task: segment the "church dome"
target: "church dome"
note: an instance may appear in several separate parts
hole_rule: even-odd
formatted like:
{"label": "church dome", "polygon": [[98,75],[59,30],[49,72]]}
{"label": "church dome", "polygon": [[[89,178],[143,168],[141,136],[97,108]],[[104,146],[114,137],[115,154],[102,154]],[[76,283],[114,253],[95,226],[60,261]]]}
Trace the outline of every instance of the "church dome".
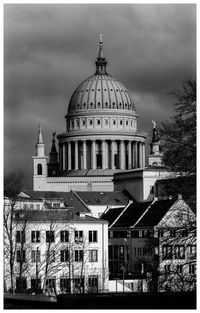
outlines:
{"label": "church dome", "polygon": [[112,77],[107,74],[106,68],[107,62],[103,55],[103,43],[104,42],[100,41],[99,53],[96,62],[96,74],[88,78],[79,85],[73,93],[69,103],[68,110],[68,114],[72,114],[76,111],[83,110],[117,110],[115,109],[124,110],[135,111],[135,107],[134,102],[131,96],[125,87],[118,81]]}
{"label": "church dome", "polygon": [[131,96],[128,92],[126,88],[119,82],[110,76],[103,74],[95,74],[84,81],[79,85],[73,94],[71,98],[69,103],[68,114],[73,112],[73,111],[89,109],[90,110],[106,109],[111,110],[109,109],[130,110],[135,111],[135,108],[133,100]]}

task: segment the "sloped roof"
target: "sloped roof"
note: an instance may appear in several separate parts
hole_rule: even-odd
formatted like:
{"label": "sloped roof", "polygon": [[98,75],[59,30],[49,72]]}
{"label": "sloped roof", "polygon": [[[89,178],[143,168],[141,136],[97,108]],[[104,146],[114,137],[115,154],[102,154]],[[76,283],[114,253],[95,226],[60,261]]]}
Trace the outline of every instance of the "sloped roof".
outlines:
{"label": "sloped roof", "polygon": [[145,202],[137,202],[130,204],[116,222],[116,223],[113,224],[113,227],[130,227],[134,225],[142,215],[152,202],[148,201],[143,201]]}
{"label": "sloped roof", "polygon": [[111,208],[106,211],[106,212],[101,215],[101,219],[108,221],[108,225],[110,226],[116,219],[121,213],[124,209],[123,207],[118,207],[120,208]]}
{"label": "sloped roof", "polygon": [[[81,212],[90,213],[90,211],[86,203],[82,203],[84,202],[80,200],[79,199],[74,192],[59,192],[39,191],[35,191],[29,190],[31,191],[23,191],[25,194],[29,195],[32,199],[36,199],[51,200],[56,199],[64,202],[66,208],[70,208],[73,207],[75,211],[75,213],[77,212]],[[26,197],[26,198],[24,198],[25,199],[29,199]],[[20,199],[24,199],[21,197]]]}
{"label": "sloped roof", "polygon": [[109,205],[124,206],[128,203],[131,198],[131,200],[133,199],[132,196],[124,191],[125,192],[120,191],[104,192],[98,192],[94,191],[88,192],[90,191],[86,191],[84,192],[76,192],[79,197],[88,205]]}
{"label": "sloped roof", "polygon": [[141,227],[156,226],[174,203],[174,200],[160,200],[156,201],[149,206],[149,208],[142,218],[138,222],[135,226],[136,227]]}
{"label": "sloped roof", "polygon": [[75,213],[71,210],[61,209],[48,209],[44,210],[19,210],[15,213],[15,217],[14,220],[17,221],[26,221],[31,222],[29,221],[36,222],[55,222],[53,223],[60,222],[86,222],[101,223],[105,223],[105,221],[100,219],[95,218],[87,215],[83,216],[78,215],[80,214]]}

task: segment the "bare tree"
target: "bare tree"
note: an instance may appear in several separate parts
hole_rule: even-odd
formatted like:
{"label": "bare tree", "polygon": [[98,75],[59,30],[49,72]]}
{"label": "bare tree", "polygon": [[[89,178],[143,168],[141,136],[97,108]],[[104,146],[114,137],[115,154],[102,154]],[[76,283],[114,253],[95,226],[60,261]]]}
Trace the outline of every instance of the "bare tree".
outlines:
{"label": "bare tree", "polygon": [[25,174],[22,170],[18,170],[7,175],[4,180],[4,193],[7,198],[4,202],[4,240],[5,238],[4,248],[6,261],[8,261],[8,268],[9,266],[8,275],[10,276],[10,280],[11,284],[10,289],[13,294],[14,290],[14,271],[16,252],[16,246],[15,235],[16,225],[14,222],[15,207],[17,199],[19,194],[22,190],[24,185],[24,180]]}

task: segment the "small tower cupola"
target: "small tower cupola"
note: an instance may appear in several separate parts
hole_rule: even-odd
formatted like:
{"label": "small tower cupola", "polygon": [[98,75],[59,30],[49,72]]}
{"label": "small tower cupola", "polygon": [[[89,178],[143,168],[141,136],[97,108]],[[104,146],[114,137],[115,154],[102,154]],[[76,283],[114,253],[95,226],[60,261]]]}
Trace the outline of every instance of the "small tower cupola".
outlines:
{"label": "small tower cupola", "polygon": [[96,65],[96,73],[94,74],[98,75],[100,74],[104,75],[108,75],[107,74],[106,68],[107,62],[103,54],[103,35],[101,34],[100,33],[99,49],[99,51],[97,59],[95,63]]}

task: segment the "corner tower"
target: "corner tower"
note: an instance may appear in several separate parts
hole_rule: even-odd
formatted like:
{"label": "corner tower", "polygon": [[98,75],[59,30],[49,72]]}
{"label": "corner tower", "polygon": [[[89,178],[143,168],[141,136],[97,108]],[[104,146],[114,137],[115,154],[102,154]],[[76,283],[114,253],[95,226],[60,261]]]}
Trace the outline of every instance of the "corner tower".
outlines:
{"label": "corner tower", "polygon": [[39,125],[37,144],[35,145],[36,151],[36,156],[34,156],[32,157],[33,161],[33,190],[44,190],[44,186],[46,185],[47,171],[47,164],[48,158],[49,157],[45,156],[45,146],[43,142],[42,131],[41,125],[40,127]]}

